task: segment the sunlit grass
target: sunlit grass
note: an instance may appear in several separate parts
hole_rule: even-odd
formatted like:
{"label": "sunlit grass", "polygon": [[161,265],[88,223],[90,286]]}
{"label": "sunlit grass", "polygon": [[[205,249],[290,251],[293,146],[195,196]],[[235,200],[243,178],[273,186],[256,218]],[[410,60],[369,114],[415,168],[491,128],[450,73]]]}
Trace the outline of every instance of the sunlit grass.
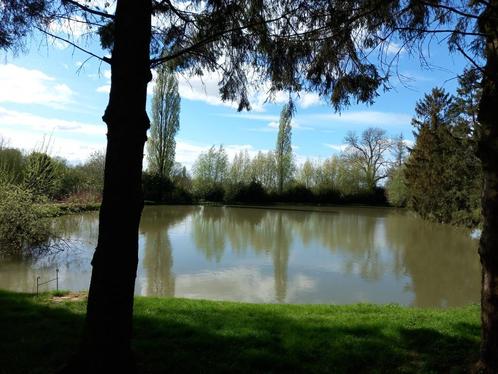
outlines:
{"label": "sunlit grass", "polygon": [[[134,346],[141,371],[145,373],[238,372],[313,372],[350,373],[369,372],[462,372],[467,370],[477,357],[479,337],[479,306],[443,310],[407,308],[395,305],[352,305],[346,306],[250,304],[176,299],[137,297],[135,307],[135,329]],[[0,328],[3,338],[0,344],[0,373],[50,373],[60,366],[76,349],[85,311],[85,295],[59,294],[45,294],[38,296],[0,291]]]}

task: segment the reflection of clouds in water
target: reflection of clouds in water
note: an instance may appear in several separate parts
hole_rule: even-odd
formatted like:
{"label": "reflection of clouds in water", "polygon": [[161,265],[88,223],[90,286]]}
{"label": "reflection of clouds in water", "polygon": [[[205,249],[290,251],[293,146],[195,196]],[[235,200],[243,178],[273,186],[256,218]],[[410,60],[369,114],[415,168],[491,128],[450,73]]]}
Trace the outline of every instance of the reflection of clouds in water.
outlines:
{"label": "reflection of clouds in water", "polygon": [[[261,302],[268,303],[275,302],[275,278],[271,275],[266,275],[262,273],[261,269],[257,268],[236,267],[224,271],[202,272],[195,274],[184,274],[176,276],[176,289],[175,296],[180,297],[221,300],[235,300],[249,302]],[[288,281],[287,297],[286,301],[294,299],[296,294],[303,291],[311,291],[315,286],[315,281],[307,276],[301,274],[297,274]]]}

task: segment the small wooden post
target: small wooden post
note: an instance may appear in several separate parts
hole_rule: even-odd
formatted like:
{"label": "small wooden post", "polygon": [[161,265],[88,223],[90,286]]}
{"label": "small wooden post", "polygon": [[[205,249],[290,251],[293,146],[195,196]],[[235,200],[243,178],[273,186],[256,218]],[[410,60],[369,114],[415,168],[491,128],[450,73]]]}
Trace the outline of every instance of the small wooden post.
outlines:
{"label": "small wooden post", "polygon": [[39,282],[40,276],[37,276],[36,281],[36,294],[38,297],[39,291]]}

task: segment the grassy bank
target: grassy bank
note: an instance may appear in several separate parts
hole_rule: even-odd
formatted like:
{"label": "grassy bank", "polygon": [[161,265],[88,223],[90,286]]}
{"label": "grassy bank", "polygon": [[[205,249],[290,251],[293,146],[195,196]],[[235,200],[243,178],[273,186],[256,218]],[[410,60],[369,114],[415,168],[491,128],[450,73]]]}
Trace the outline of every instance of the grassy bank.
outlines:
{"label": "grassy bank", "polygon": [[100,203],[49,203],[47,204],[40,205],[42,212],[45,217],[58,217],[63,215],[81,213],[89,211],[97,211],[100,207]]}
{"label": "grassy bank", "polygon": [[[367,305],[333,306],[267,305],[140,297],[136,299],[134,346],[142,373],[241,372],[311,372],[315,373],[404,372],[466,372],[477,357],[479,337],[479,310],[477,306],[445,310],[414,309],[391,305],[381,306]],[[52,373],[76,348],[85,310],[85,298],[56,297],[50,294],[38,296],[0,291],[0,353],[0,373]]]}

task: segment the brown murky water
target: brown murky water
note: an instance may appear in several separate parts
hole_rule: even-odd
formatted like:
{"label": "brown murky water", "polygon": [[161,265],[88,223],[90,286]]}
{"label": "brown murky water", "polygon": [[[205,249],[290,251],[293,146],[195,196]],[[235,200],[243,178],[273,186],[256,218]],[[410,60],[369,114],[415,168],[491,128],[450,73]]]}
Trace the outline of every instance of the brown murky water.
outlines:
{"label": "brown murky water", "polygon": [[[478,302],[480,273],[476,240],[471,239],[468,230],[423,221],[406,212],[383,208],[357,208],[347,207],[279,209],[179,206],[145,207],[140,230],[140,257],[135,294],[256,302],[311,303],[330,303],[339,304],[360,302],[389,303],[427,307],[459,306]],[[58,218],[53,221],[60,233],[71,245],[64,251],[28,261],[0,260],[0,288],[32,292],[38,275],[42,280],[54,278],[56,267],[60,269],[60,288],[79,291],[87,289],[91,271],[90,260],[96,243],[98,219],[97,212]]]}

